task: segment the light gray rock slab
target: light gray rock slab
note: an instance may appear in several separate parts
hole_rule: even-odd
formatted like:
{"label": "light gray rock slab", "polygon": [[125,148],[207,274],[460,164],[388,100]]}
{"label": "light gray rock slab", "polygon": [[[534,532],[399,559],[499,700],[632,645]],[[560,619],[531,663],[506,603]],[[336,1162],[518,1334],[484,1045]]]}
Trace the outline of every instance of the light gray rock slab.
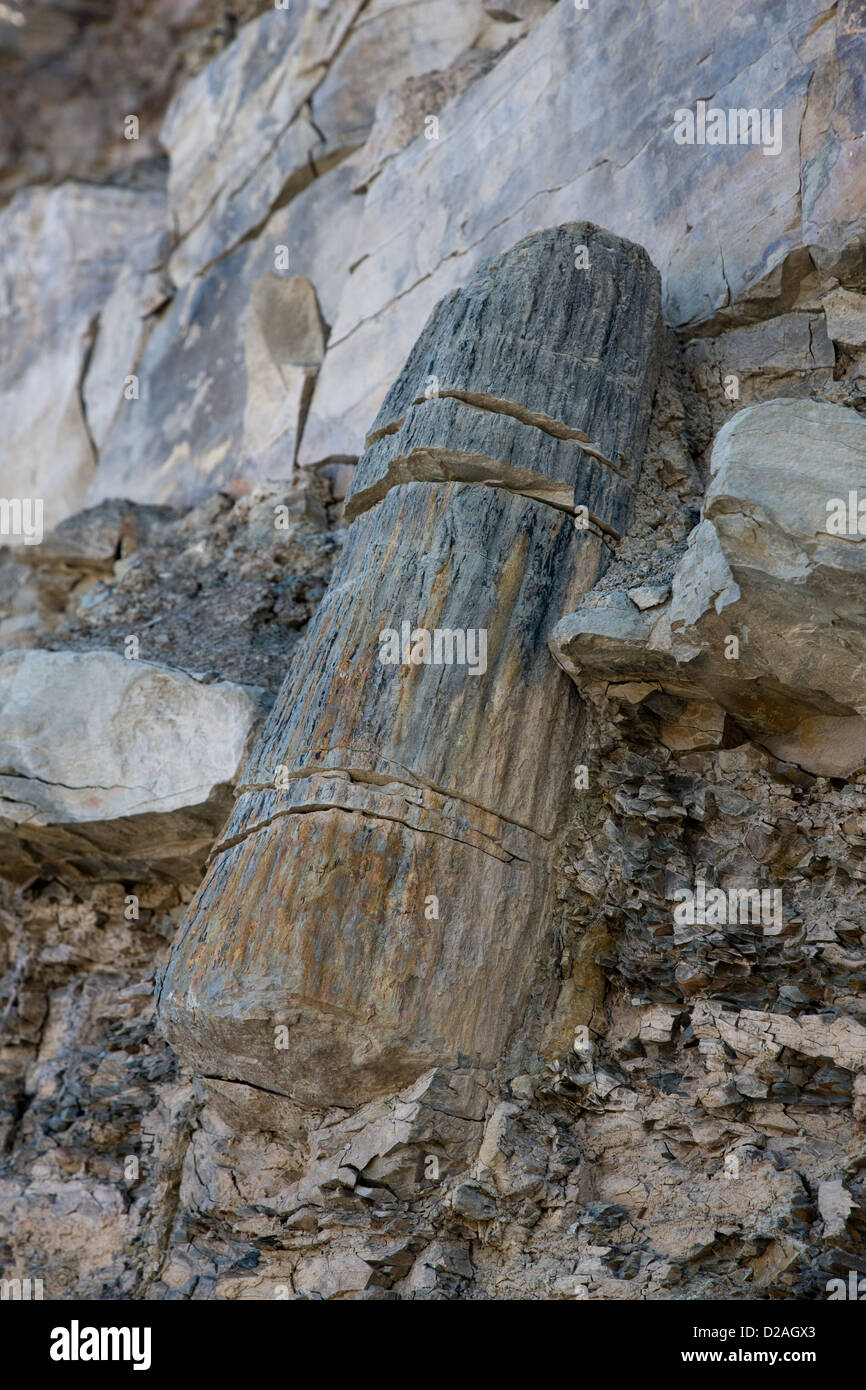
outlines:
{"label": "light gray rock slab", "polygon": [[688,358],[697,364],[715,362],[721,371],[766,378],[814,371],[821,368],[830,369],[835,365],[835,354],[826,325],[819,313],[793,312],[774,316],[764,321],[729,330],[712,339],[694,339],[688,346]]}
{"label": "light gray rock slab", "polygon": [[111,334],[114,373],[97,387],[95,375],[87,398],[99,435],[133,365],[143,331],[140,316],[149,306],[146,283],[157,254],[166,206],[163,195],[85,184],[22,190],[0,214],[0,235],[4,248],[0,282],[0,435],[2,439],[3,496],[42,498],[46,530],[81,507],[96,463],[94,445],[82,401],[81,385],[98,332],[101,316],[117,294],[126,300],[121,323]]}
{"label": "light gray rock slab", "polygon": [[839,288],[830,293],[823,301],[828,337],[850,347],[860,347],[866,344],[866,295]]}
{"label": "light gray rock slab", "polygon": [[315,177],[365,143],[374,122],[376,103],[384,88],[435,69],[447,68],[486,36],[492,22],[477,0],[335,0],[328,4],[316,1],[266,13],[242,27],[231,46],[179,92],[166,115],[161,138],[171,157],[169,192],[180,240],[169,265],[175,282],[181,286],[256,229],[277,206],[292,199]]}
{"label": "light gray rock slab", "polygon": [[[372,0],[361,8],[346,40],[313,95],[311,104],[315,123],[330,147],[343,148],[364,144],[373,125],[377,103],[384,87],[392,89],[401,81],[448,68],[480,40],[489,24],[489,17],[477,0]],[[426,109],[435,114],[439,107],[435,104]]]}
{"label": "light gray rock slab", "polygon": [[340,284],[347,271],[362,200],[350,195],[351,170],[340,166],[328,172],[270,218],[259,235],[180,289],[153,326],[138,366],[140,398],[120,401],[89,493],[91,503],[113,495],[182,505],[202,500],[209,492],[234,480],[284,479],[290,477],[317,367],[323,354],[328,315],[334,316]]}
{"label": "light gray rock slab", "polygon": [[[152,860],[144,876],[161,860],[170,861],[169,876],[185,867],[190,875],[206,849],[207,828],[212,835],[260,718],[259,706],[246,690],[227,681],[204,686],[182,672],[108,652],[20,651],[0,656],[0,819],[3,825],[3,859],[7,869],[46,859],[82,861],[113,871]],[[130,839],[129,828],[140,823],[142,835]]]}
{"label": "light gray rock slab", "polygon": [[[822,713],[866,712],[866,621],[863,598],[866,575],[866,535],[837,536],[828,532],[831,502],[845,500],[861,486],[866,468],[866,421],[851,409],[808,400],[777,400],[740,411],[720,431],[713,448],[710,482],[704,502],[704,518],[673,585],[671,628],[675,652],[681,642],[701,648],[707,662],[773,681],[806,697],[815,697]],[[738,662],[721,663],[723,636],[741,634]],[[720,579],[693,585],[691,601],[685,601],[691,576],[701,569],[707,576],[718,572]],[[738,592],[720,575],[725,565]],[[820,707],[820,700],[834,701],[839,708]]]}
{"label": "light gray rock slab", "polygon": [[266,219],[281,194],[298,193],[313,177],[310,158],[324,143],[304,112],[304,105],[360,7],[360,0],[342,0],[330,7],[296,5],[264,14],[242,27],[235,42],[193,79],[182,86],[166,114],[160,138],[170,157],[169,198],[179,241],[170,263],[172,279],[180,286],[230,249]]}
{"label": "light gray rock slab", "polygon": [[659,607],[665,603],[670,596],[670,590],[668,586],[644,585],[628,591],[628,598],[641,612]]}
{"label": "light gray rock slab", "polygon": [[[787,6],[781,33],[779,15],[740,3],[685,11],[672,2],[628,16],[618,8],[557,5],[534,25],[526,38],[444,109],[438,143],[419,137],[387,163],[367,194],[354,271],[346,285],[329,349],[317,386],[299,461],[306,465],[359,449],[372,407],[383,400],[416,335],[418,322],[444,294],[467,281],[477,262],[546,225],[580,214],[644,245],[664,276],[666,317],[677,327],[708,322],[731,304],[778,298],[787,257],[807,245],[828,270],[840,265],[863,233],[864,174],[855,132],[866,124],[856,74],[863,62],[863,34],[817,0],[798,0]],[[723,109],[762,107],[781,112],[783,139],[778,155],[765,155],[757,145],[680,145],[674,141],[675,114],[708,94]],[[813,107],[806,121],[808,94],[823,85],[831,95],[829,109]],[[809,188],[805,218],[799,195],[803,182]]]}
{"label": "light gray rock slab", "polygon": [[591,596],[557,624],[550,642],[560,664],[578,681],[582,673],[659,681],[665,690],[681,694],[683,678],[698,686],[776,757],[823,777],[846,777],[863,768],[866,750],[866,504],[860,521],[859,499],[866,471],[866,421],[853,409],[806,399],[778,399],[738,411],[716,436],[701,523],[692,532],[673,578],[670,604],[651,629],[621,594],[604,595],[601,604]]}

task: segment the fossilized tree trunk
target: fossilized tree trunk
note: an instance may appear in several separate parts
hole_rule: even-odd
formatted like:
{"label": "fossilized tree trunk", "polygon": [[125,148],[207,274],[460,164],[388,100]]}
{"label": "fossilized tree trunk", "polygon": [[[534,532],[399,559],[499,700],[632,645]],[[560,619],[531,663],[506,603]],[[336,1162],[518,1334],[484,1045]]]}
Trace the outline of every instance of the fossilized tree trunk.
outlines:
{"label": "fossilized tree trunk", "polygon": [[[588,224],[570,224],[531,236],[478,269],[467,286],[438,304],[377,417],[346,505],[350,528],[341,561],[287,678],[249,766],[239,798],[172,956],[161,990],[161,1010],[172,1039],[198,1071],[280,1091],[304,1103],[351,1106],[401,1087],[434,1063],[491,1067],[504,1057],[522,1061],[537,1048],[541,1009],[531,1005],[541,955],[552,933],[551,849],[569,799],[572,767],[579,750],[579,703],[572,684],[548,654],[547,633],[604,571],[611,541],[623,528],[645,443],[658,362],[660,319],[659,278],[643,250]],[[423,659],[423,629],[487,631],[486,670],[458,664],[385,664],[380,634],[406,624]],[[574,523],[580,506],[593,518],[586,529]]]}

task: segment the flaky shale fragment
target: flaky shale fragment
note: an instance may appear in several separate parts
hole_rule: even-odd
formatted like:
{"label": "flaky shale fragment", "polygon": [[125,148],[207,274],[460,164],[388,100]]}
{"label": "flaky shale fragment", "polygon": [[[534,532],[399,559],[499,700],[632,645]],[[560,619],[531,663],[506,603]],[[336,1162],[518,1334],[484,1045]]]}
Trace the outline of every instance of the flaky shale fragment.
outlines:
{"label": "flaky shale fragment", "polygon": [[239,797],[160,984],[160,1009],[170,1038],[197,1072],[286,1094],[302,1104],[352,1107],[401,1088],[432,1066],[520,1064],[537,1052],[548,1003],[541,967],[555,926],[550,863],[580,747],[580,703],[572,683],[553,661],[546,642],[552,626],[600,576],[625,523],[645,444],[660,350],[660,278],[643,250],[585,222],[537,232],[478,268],[469,283],[437,304],[374,423],[345,507],[349,530],[341,559],[249,763]]}

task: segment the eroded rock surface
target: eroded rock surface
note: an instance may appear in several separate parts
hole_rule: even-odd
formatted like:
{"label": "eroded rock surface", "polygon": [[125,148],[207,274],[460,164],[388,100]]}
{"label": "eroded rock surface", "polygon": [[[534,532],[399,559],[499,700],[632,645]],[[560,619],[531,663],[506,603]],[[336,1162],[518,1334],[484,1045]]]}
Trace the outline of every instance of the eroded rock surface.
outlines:
{"label": "eroded rock surface", "polygon": [[0,426],[3,436],[3,496],[42,498],[45,530],[83,505],[97,460],[96,442],[89,428],[82,391],[94,348],[100,316],[110,316],[112,304],[121,296],[123,321],[111,340],[114,372],[109,406],[96,408],[97,387],[92,377],[89,400],[96,413],[95,431],[102,437],[105,419],[123,392],[126,375],[133,373],[144,330],[140,321],[162,297],[155,283],[164,237],[165,202],[162,194],[83,184],[21,190],[0,215],[0,235],[6,248],[0,280],[0,308],[4,321],[0,359]]}
{"label": "eroded rock surface", "polygon": [[[622,14],[613,8],[579,10],[567,2],[554,6],[485,78],[471,84],[441,111],[439,142],[426,141],[422,129],[370,186],[357,242],[355,268],[348,276],[299,457],[310,466],[341,452],[359,453],[372,406],[383,398],[416,336],[418,323],[441,297],[468,279],[476,264],[537,229],[579,214],[644,245],[663,275],[666,319],[677,327],[735,324],[791,308],[814,265],[829,277],[847,277],[862,248],[865,164],[860,141],[865,115],[858,70],[862,48],[862,15],[854,0],[834,9],[817,0],[800,0],[781,11],[754,13],[747,4],[685,10],[675,1],[643,7],[629,20],[627,80],[621,69]],[[783,138],[777,155],[766,155],[756,145],[677,144],[675,111],[691,109],[710,91],[713,107],[777,110]]]}
{"label": "eroded rock surface", "polygon": [[[417,521],[396,499],[448,493],[442,521],[491,506],[490,532],[515,515],[544,542],[586,504],[586,543],[607,560],[588,594],[544,612],[539,631],[570,624],[578,678],[558,672],[542,643],[526,717],[506,747],[467,767],[479,780],[514,763],[513,791],[547,813],[563,787],[556,837],[544,841],[553,925],[527,1016],[539,1023],[538,1057],[493,1071],[418,1054],[373,1100],[323,1110],[227,1077],[191,1078],[154,1020],[154,992],[220,826],[185,807],[154,818],[179,830],[169,875],[166,835],[142,836],[140,815],[100,823],[98,845],[74,822],[50,829],[8,822],[0,848],[0,1276],[43,1279],[46,1299],[822,1299],[864,1273],[866,783],[858,764],[859,538],[820,534],[824,462],[860,494],[863,472],[837,446],[858,445],[866,406],[862,7],[858,3],[623,7],[522,0],[289,4],[200,0],[12,0],[0,9],[4,320],[0,358],[3,494],[42,490],[45,539],[0,550],[0,658],[118,666],[132,634],[145,661],[206,694],[228,682],[267,706],[290,673],[345,539],[357,565],[376,513]],[[567,371],[556,411],[512,381],[455,380],[445,358],[415,360],[352,482],[370,424],[435,303],[455,304],[478,264],[528,234],[579,215],[643,244],[660,268],[668,331],[640,478],[573,409]],[[541,836],[393,770],[345,772],[342,756],[270,793],[291,813],[255,833],[284,849],[287,825],[310,860],[285,858],[274,879],[310,889],[304,931],[341,929],[338,894],[406,927],[381,950],[407,976],[408,943],[450,926],[424,914],[431,842],[462,871],[457,888],[480,925]],[[468,933],[454,1000],[480,1034],[502,1027],[473,981],[512,982],[503,942],[532,944],[537,926],[509,896],[503,933]],[[781,112],[781,146],[677,144],[674,112],[710,95],[712,105]],[[404,557],[391,582],[418,595],[444,546],[431,521],[431,556]],[[367,639],[348,590],[321,620]],[[71,758],[88,736],[85,709],[76,739],[39,742],[42,759]],[[593,448],[634,482],[629,520],[610,489],[621,482]],[[562,763],[564,710],[575,715],[579,759]],[[702,891],[711,920],[684,921],[683,903]],[[297,1021],[282,1009],[268,1044],[280,1049]],[[346,940],[347,980],[370,937]],[[452,718],[475,754],[485,731]],[[458,348],[467,367],[481,340],[472,329]],[[220,771],[206,739],[198,779]],[[735,660],[718,641],[745,633]]]}
{"label": "eroded rock surface", "polygon": [[840,406],[789,398],[750,407],[736,414],[716,437],[702,515],[673,576],[669,602],[645,612],[619,592],[599,601],[588,595],[580,611],[562,618],[551,641],[559,660],[579,681],[582,670],[650,684],[640,699],[656,688],[686,700],[677,721],[716,730],[716,744],[722,741],[725,717],[735,721],[777,756],[817,775],[844,777],[866,766],[866,724],[863,720],[866,634],[862,597],[865,557],[856,493],[866,462],[866,423],[861,416]]}

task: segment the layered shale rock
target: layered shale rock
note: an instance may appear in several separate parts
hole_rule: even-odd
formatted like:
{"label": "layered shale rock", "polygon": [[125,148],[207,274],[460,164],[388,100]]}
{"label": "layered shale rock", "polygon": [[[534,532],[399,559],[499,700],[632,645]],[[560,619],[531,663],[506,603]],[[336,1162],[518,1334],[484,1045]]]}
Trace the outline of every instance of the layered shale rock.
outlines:
{"label": "layered shale rock", "polygon": [[[551,611],[591,587],[606,565],[606,534],[623,528],[646,439],[660,349],[658,277],[643,251],[587,224],[569,224],[526,239],[505,256],[482,265],[465,290],[438,305],[378,416],[346,506],[354,520],[337,570],[245,774],[242,792],[162,984],[161,1008],[169,1033],[198,1071],[283,1092],[304,1103],[352,1106],[411,1081],[432,1064],[494,1066],[506,1053],[525,1058],[540,1047],[539,1020],[530,1009],[539,956],[549,949],[552,928],[551,851],[580,738],[578,707],[545,651]],[[425,437],[419,474],[414,440]],[[578,246],[589,247],[591,269],[583,265]],[[543,753],[530,732],[544,728]],[[423,398],[431,377],[440,396]]]}
{"label": "layered shale rock", "polygon": [[37,546],[19,546],[0,563],[0,641],[4,647],[125,653],[129,636],[137,638],[141,658],[178,668],[206,682],[225,680],[275,696],[299,636],[323,594],[341,538],[329,528],[326,510],[332,510],[325,484],[309,478],[305,483],[264,485],[236,499],[216,493],[197,508],[182,509],[109,500],[66,519]]}

